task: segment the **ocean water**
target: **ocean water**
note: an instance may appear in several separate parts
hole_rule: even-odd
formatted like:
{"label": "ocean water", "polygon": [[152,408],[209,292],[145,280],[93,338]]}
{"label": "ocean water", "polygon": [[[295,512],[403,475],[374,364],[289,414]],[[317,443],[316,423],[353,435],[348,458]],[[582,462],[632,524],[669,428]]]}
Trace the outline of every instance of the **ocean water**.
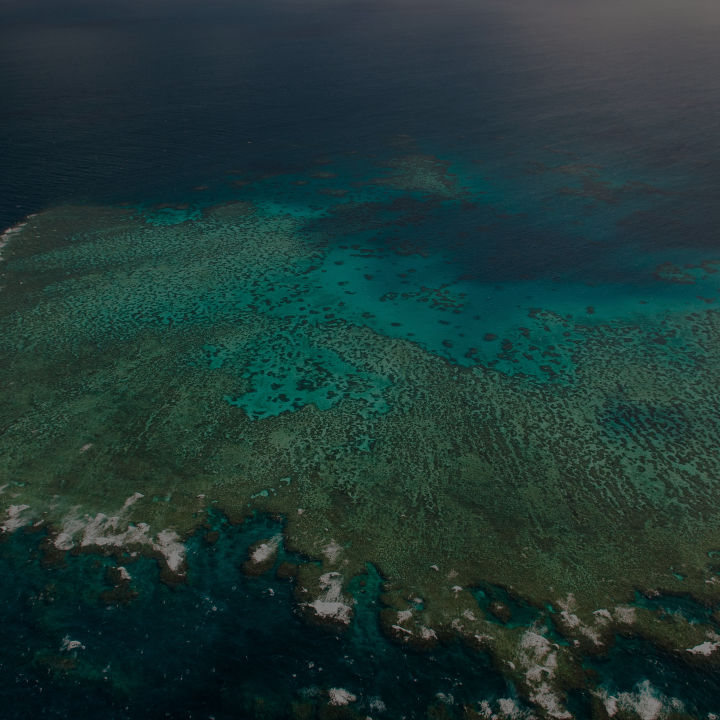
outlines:
{"label": "ocean water", "polygon": [[[0,10],[0,228],[26,223],[0,250],[0,492],[2,496],[0,688],[5,717],[409,717],[709,717],[720,712],[717,482],[718,478],[720,143],[720,6],[710,0],[382,1],[57,2],[5,0]],[[247,564],[257,544],[279,536],[277,557],[258,575]],[[352,608],[348,627],[310,613],[316,598]],[[169,554],[176,537],[184,543],[181,573]]]}
{"label": "ocean water", "polygon": [[[382,637],[375,616],[380,580],[371,566],[354,589],[360,605],[351,631],[341,634],[307,625],[294,613],[289,581],[273,577],[247,578],[240,569],[250,544],[280,529],[275,521],[257,518],[240,527],[229,528],[226,520],[216,517],[208,524],[222,535],[211,546],[199,536],[190,543],[193,567],[187,583],[173,589],[157,582],[155,563],[141,560],[129,566],[139,596],[126,605],[100,596],[113,587],[106,574],[110,560],[79,556],[60,567],[42,570],[37,562],[2,568],[23,578],[19,584],[4,591],[3,605],[13,616],[13,626],[3,639],[5,657],[3,695],[8,717],[64,717],[81,706],[87,718],[110,711],[113,717],[239,717],[312,716],[326,697],[328,688],[338,687],[356,694],[365,708],[393,718],[426,706],[449,704],[435,697],[440,692],[459,703],[484,698],[515,697],[514,691],[489,662],[457,643],[429,654],[406,651]],[[26,548],[12,548],[16,557],[37,544],[20,537],[12,539]],[[65,637],[81,642],[78,649],[62,651]],[[288,557],[281,551],[278,565]]]}

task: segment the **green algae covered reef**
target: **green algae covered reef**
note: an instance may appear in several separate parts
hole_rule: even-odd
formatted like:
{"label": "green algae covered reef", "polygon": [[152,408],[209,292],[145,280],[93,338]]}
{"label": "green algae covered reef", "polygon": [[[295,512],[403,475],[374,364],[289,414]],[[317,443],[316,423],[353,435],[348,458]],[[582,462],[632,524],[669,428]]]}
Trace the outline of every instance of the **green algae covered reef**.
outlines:
{"label": "green algae covered reef", "polygon": [[[394,641],[425,649],[457,637],[488,656],[540,717],[569,718],[568,691],[587,690],[595,717],[642,715],[640,695],[611,696],[588,670],[586,659],[608,653],[619,637],[640,638],[691,665],[713,667],[720,657],[720,591],[719,420],[720,315],[710,302],[717,291],[712,257],[677,265],[651,260],[648,284],[626,290],[616,283],[556,283],[539,273],[497,286],[468,267],[469,230],[438,248],[432,241],[450,213],[467,213],[469,229],[493,213],[469,180],[436,159],[412,153],[380,165],[371,181],[343,184],[329,164],[299,177],[272,178],[287,194],[276,198],[261,180],[245,183],[234,201],[186,208],[59,206],[35,215],[8,238],[0,268],[0,524],[4,535],[39,526],[47,530],[43,551],[52,559],[67,553],[143,554],[157,557],[167,581],[182,582],[187,571],[186,540],[205,527],[210,510],[237,522],[259,512],[283,518],[283,533],[257,539],[245,560],[245,572],[259,576],[273,566],[280,547],[300,554],[305,560],[284,569],[295,581],[295,601],[307,620],[343,629],[355,622],[352,583],[372,565],[383,579],[380,626]],[[647,188],[624,186],[613,190],[629,203],[646,202]],[[661,598],[684,598],[702,617],[667,608]],[[487,717],[480,706],[465,709],[466,717]],[[579,190],[563,201],[592,201]],[[334,705],[350,702],[339,690]]]}

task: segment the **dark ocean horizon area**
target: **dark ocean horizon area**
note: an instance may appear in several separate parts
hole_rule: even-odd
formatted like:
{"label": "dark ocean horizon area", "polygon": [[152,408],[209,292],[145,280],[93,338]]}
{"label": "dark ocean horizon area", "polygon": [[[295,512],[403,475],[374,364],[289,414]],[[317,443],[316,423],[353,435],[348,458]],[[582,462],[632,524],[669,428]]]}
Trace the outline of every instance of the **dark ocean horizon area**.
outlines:
{"label": "dark ocean horizon area", "polygon": [[[617,173],[628,171],[673,182],[691,178],[704,210],[718,211],[709,201],[718,191],[719,46],[720,12],[711,0],[610,2],[455,0],[441,4],[426,1],[272,2],[15,2],[4,0],[0,30],[0,158],[0,225],[8,226],[26,214],[63,202],[133,201],[151,196],[178,203],[196,186],[238,169],[263,172],[297,168],[317,157],[354,151],[381,157],[398,135],[410,135],[425,150],[454,153],[480,161],[508,151],[531,162],[544,146],[581,154],[589,162],[610,163]],[[705,227],[713,227],[719,218],[714,213]]]}

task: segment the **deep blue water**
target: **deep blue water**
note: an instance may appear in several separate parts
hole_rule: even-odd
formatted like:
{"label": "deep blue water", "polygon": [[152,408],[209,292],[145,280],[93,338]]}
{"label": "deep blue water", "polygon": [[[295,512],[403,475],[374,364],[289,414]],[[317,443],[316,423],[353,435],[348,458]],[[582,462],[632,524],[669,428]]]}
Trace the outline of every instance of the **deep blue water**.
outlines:
{"label": "deep blue water", "polygon": [[[460,703],[514,696],[514,691],[484,657],[455,643],[428,653],[408,651],[382,637],[377,617],[381,580],[372,565],[350,587],[357,600],[355,621],[345,634],[307,625],[294,610],[289,580],[278,580],[271,571],[260,578],[247,577],[240,571],[250,545],[283,529],[278,523],[260,516],[234,528],[218,515],[210,519],[220,538],[210,546],[200,533],[189,542],[189,581],[174,588],[159,583],[156,563],[145,558],[128,565],[138,596],[128,604],[100,598],[113,586],[105,572],[116,564],[111,559],[88,555],[70,557],[59,566],[43,567],[37,555],[42,535],[18,533],[1,549],[0,571],[6,580],[0,591],[4,622],[0,631],[0,701],[3,718],[51,717],[184,718],[289,717],[293,702],[316,707],[326,701],[328,688],[341,687],[354,693],[362,705],[384,717],[415,717],[441,693]],[[81,649],[62,650],[65,637],[83,644]],[[283,550],[274,565],[298,559]]]}
{"label": "deep blue water", "polygon": [[354,151],[382,157],[397,134],[411,134],[425,153],[455,153],[493,170],[547,160],[546,148],[577,155],[575,162],[602,165],[606,177],[656,183],[686,192],[651,237],[654,243],[711,245],[720,210],[714,199],[720,186],[720,52],[717,41],[720,11],[711,0],[680,3],[646,0],[451,1],[438,4],[427,0],[271,2],[65,2],[5,0],[0,9],[0,225],[8,225],[24,214],[66,200],[102,201],[156,198],[177,201],[197,185],[217,183],[229,170],[265,172],[302,166],[318,156]]}

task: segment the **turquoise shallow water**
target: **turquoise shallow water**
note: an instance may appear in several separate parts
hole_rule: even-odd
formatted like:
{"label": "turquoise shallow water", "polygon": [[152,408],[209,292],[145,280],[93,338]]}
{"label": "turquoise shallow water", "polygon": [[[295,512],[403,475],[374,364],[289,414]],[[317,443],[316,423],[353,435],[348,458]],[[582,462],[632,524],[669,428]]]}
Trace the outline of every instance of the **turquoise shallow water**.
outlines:
{"label": "turquoise shallow water", "polygon": [[[649,176],[631,172],[620,178],[590,165],[558,163],[553,154],[540,148],[535,155],[556,163],[537,173],[529,160],[500,169],[426,154],[409,142],[409,153],[380,162],[357,158],[326,158],[320,168],[259,181],[234,196],[257,203],[261,212],[303,219],[309,257],[301,291],[296,279],[278,277],[264,295],[264,310],[292,322],[295,317],[320,322],[336,319],[367,326],[385,336],[407,339],[456,364],[470,366],[480,363],[506,373],[568,380],[573,377],[572,355],[579,337],[567,328],[574,324],[593,326],[617,321],[654,322],[667,311],[699,311],[714,301],[718,287],[714,252],[689,238],[683,248],[674,247],[667,223],[685,197],[665,172]],[[629,233],[622,228],[639,213],[651,218],[657,233],[651,245],[641,233]],[[192,206],[177,218],[162,216],[164,222],[182,221],[201,210]],[[283,375],[292,386],[292,373],[277,368],[269,372]],[[588,177],[602,189],[586,188]],[[326,407],[329,400],[310,395]],[[321,244],[313,256],[315,237]],[[547,323],[547,313],[559,322]],[[269,367],[266,356],[257,363]]]}

